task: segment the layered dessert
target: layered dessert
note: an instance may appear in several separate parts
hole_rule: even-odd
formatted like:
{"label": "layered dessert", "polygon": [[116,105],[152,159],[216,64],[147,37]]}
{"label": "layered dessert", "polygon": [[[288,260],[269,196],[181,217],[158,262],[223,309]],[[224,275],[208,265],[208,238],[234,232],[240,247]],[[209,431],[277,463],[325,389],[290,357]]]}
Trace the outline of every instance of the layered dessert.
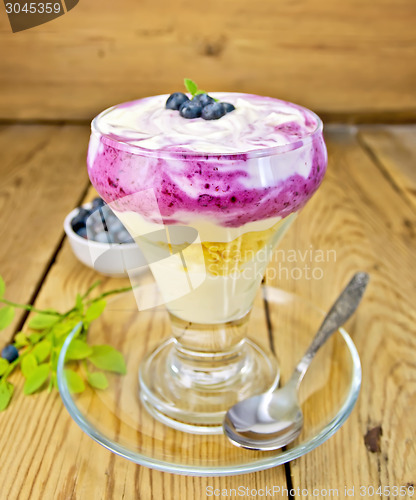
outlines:
{"label": "layered dessert", "polygon": [[215,324],[238,320],[246,315],[251,307],[272,251],[290,223],[320,185],[326,169],[327,158],[320,119],[313,113],[302,107],[273,98],[241,93],[210,93],[215,103],[226,102],[229,110],[216,118],[214,104],[203,116],[184,115],[166,107],[169,95],[158,95],[114,106],[100,114],[93,122],[88,158],[88,168],[90,179],[100,195],[110,206],[137,242],[148,260],[171,314],[186,322]]}

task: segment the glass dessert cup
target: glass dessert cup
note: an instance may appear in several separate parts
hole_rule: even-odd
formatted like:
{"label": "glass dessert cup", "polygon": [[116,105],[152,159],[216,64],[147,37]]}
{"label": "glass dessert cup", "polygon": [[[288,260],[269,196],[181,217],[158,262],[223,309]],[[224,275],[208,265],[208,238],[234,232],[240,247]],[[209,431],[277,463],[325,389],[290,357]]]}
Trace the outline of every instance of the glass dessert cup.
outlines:
{"label": "glass dessert cup", "polygon": [[[165,301],[171,324],[172,338],[158,346],[141,364],[139,374],[142,401],[150,413],[163,422],[176,428],[196,433],[220,433],[224,414],[231,405],[252,395],[275,387],[279,380],[279,370],[274,356],[247,337],[251,309],[262,279],[271,252],[295,216],[290,215],[267,230],[245,233],[230,241],[224,242],[194,242],[184,241],[176,246],[183,249],[180,253],[174,244],[170,244],[170,255],[164,259],[150,265]],[[145,236],[135,236],[136,240],[149,258],[156,253],[150,250]],[[166,228],[172,242],[172,234],[177,238],[183,228],[175,227]],[[172,283],[175,285],[173,293],[177,298],[172,299]],[[156,244],[159,249],[164,244],[159,240]],[[178,278],[179,272],[186,276]]]}
{"label": "glass dessert cup", "polygon": [[[275,387],[279,380],[279,371],[275,357],[252,340],[256,333],[248,331],[250,312],[272,253],[298,212],[318,188],[326,168],[326,151],[322,135],[322,123],[313,113],[308,112],[317,121],[314,132],[292,143],[241,153],[223,154],[178,150],[148,150],[132,144],[129,140],[103,133],[99,124],[111,108],[93,120],[88,159],[89,176],[94,187],[129,231],[147,260],[163,299],[151,306],[165,305],[169,313],[172,337],[160,345],[142,361],[139,370],[140,398],[150,414],[166,424],[179,430],[202,434],[222,433],[222,420],[229,407],[241,400]],[[148,307],[138,295],[137,304],[140,311]],[[131,269],[127,271],[133,284],[137,270]]]}

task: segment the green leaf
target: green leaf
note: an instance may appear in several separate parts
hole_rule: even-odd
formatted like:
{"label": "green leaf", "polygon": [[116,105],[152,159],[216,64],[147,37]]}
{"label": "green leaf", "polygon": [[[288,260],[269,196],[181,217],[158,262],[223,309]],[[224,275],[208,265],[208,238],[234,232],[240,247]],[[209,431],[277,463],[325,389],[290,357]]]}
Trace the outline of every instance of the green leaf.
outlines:
{"label": "green leaf", "polygon": [[107,388],[109,384],[108,385],[108,380],[105,374],[101,372],[92,372],[87,375],[87,380],[89,384],[90,385],[94,388],[103,390]]}
{"label": "green leaf", "polygon": [[38,363],[35,356],[31,353],[22,358],[21,365],[21,371],[25,378],[29,378],[38,366]]}
{"label": "green leaf", "polygon": [[51,331],[54,336],[58,339],[65,336],[70,333],[77,324],[81,321],[81,318],[78,314],[76,317],[72,317],[58,323],[53,326]]}
{"label": "green leaf", "polygon": [[49,355],[51,351],[52,345],[50,341],[48,340],[44,340],[39,343],[33,348],[32,353],[36,358],[36,360],[40,363],[41,363],[46,360]]}
{"label": "green leaf", "polygon": [[102,299],[92,303],[90,307],[87,310],[85,314],[85,322],[89,323],[98,318],[102,313],[103,312],[106,305],[106,301]]}
{"label": "green leaf", "polygon": [[0,309],[0,329],[3,329],[10,325],[10,324],[13,320],[14,316],[14,308],[11,306],[6,306]]}
{"label": "green leaf", "polygon": [[29,327],[36,330],[42,330],[52,326],[53,325],[58,322],[60,318],[59,313],[56,315],[49,314],[39,313],[30,320],[28,324]]}
{"label": "green leaf", "polygon": [[84,308],[83,300],[81,295],[78,293],[76,297],[75,308],[82,313]]}
{"label": "green leaf", "polygon": [[85,385],[83,380],[80,375],[76,372],[72,370],[68,369],[65,369],[64,371],[66,378],[66,379],[70,392],[75,393],[79,393],[84,391],[85,389]]}
{"label": "green leaf", "polygon": [[198,87],[196,83],[192,80],[187,78],[184,79],[184,84],[189,93],[193,96],[198,92]]}
{"label": "green leaf", "polygon": [[6,359],[2,358],[0,358],[0,376],[2,376],[6,371],[8,369],[10,364],[9,363]]}
{"label": "green leaf", "polygon": [[84,359],[93,354],[93,349],[85,342],[81,340],[74,339],[69,346],[67,351],[66,358],[68,360],[79,360]]}
{"label": "green leaf", "polygon": [[118,373],[122,374],[126,374],[126,367],[124,359],[122,354],[110,345],[100,345],[92,347],[93,351],[92,355],[88,357],[89,361],[94,364],[97,368]]}
{"label": "green leaf", "polygon": [[18,348],[23,347],[29,345],[29,341],[28,338],[24,332],[19,332],[15,335],[14,339],[14,343],[17,349]]}
{"label": "green leaf", "polygon": [[1,275],[0,278],[0,299],[4,297],[5,291],[5,284],[4,280]]}
{"label": "green leaf", "polygon": [[9,382],[5,380],[3,380],[0,384],[0,411],[2,411],[6,409],[12,397],[14,390],[14,386]]}
{"label": "green leaf", "polygon": [[41,337],[42,336],[38,333],[31,333],[28,338],[31,343],[33,344],[37,344],[39,341]]}
{"label": "green leaf", "polygon": [[49,364],[43,363],[36,367],[29,377],[27,379],[24,385],[24,394],[27,395],[34,393],[37,390],[45,383],[49,375],[50,369]]}

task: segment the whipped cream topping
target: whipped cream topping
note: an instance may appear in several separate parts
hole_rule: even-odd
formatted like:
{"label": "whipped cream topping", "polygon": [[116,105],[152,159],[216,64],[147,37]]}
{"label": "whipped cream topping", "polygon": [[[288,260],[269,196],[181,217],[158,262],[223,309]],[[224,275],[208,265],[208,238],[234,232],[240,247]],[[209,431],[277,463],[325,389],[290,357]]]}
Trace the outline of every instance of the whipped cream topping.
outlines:
{"label": "whipped cream topping", "polygon": [[100,135],[114,141],[149,150],[171,150],[226,154],[227,153],[245,153],[255,150],[293,144],[313,133],[319,125],[319,120],[314,114],[300,106],[273,98],[249,94],[233,93],[214,93],[211,96],[223,102],[232,103],[236,109],[217,120],[205,120],[201,118],[189,119],[183,118],[178,111],[166,109],[164,105],[169,95],[158,95],[114,106],[100,114],[94,122],[93,127]]}

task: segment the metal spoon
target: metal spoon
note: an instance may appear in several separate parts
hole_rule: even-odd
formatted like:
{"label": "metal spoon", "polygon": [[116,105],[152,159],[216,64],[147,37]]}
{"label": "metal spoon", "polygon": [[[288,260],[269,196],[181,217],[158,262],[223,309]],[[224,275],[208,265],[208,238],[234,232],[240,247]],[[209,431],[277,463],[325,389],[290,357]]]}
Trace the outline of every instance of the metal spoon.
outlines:
{"label": "metal spoon", "polygon": [[369,280],[368,274],[363,272],[357,272],[331,308],[321,325],[310,346],[296,367],[293,374],[284,387],[249,398],[236,404],[227,411],[223,424],[224,432],[233,444],[240,447],[257,450],[272,450],[281,448],[291,442],[300,434],[303,424],[303,415],[299,404],[297,395],[299,386],[313,358],[319,349],[334,332],[349,319],[358,306]]}

